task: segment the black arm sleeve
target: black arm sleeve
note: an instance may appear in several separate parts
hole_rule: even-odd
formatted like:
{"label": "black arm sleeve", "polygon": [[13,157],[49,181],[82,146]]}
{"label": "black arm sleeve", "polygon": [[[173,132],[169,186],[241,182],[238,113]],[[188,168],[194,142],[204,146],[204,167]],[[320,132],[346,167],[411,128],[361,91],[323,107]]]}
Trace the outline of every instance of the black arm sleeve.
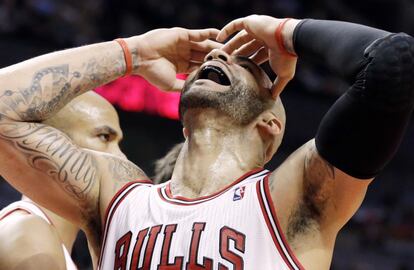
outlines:
{"label": "black arm sleeve", "polygon": [[394,155],[402,139],[409,121],[414,105],[414,39],[410,36],[402,33],[393,34],[380,30],[360,25],[342,22],[311,20],[305,20],[296,27],[294,35],[294,44],[296,53],[302,58],[311,57],[317,57],[323,60],[340,75],[349,81],[352,85],[346,93],[338,99],[321,121],[315,140],[319,154],[334,166],[354,177],[364,179],[371,178],[378,174]]}

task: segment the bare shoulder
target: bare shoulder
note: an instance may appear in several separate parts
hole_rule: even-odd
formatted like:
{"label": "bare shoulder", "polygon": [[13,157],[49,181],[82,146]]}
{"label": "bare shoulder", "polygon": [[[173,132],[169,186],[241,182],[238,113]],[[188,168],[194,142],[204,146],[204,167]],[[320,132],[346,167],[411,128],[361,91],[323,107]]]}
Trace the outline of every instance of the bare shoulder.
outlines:
{"label": "bare shoulder", "polygon": [[0,221],[0,269],[65,269],[65,260],[60,240],[55,229],[40,217],[32,215],[15,215]]}

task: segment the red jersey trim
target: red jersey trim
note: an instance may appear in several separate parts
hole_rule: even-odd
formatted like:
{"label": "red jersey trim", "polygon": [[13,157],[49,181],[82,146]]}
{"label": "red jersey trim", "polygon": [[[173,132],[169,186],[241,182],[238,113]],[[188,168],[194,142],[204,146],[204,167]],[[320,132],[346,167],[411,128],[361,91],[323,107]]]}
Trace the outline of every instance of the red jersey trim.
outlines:
{"label": "red jersey trim", "polygon": [[33,215],[33,213],[32,213],[27,210],[20,207],[16,207],[18,208],[12,209],[6,212],[1,216],[0,217],[0,221],[4,219],[13,213],[17,211],[21,211],[25,212],[30,215]]}
{"label": "red jersey trim", "polygon": [[[16,211],[23,211],[30,215],[34,215],[45,219],[50,225],[54,226],[53,222],[52,221],[49,217],[43,210],[40,206],[33,202],[24,200],[20,200],[8,205],[12,207],[3,217],[0,217],[0,220],[4,219],[7,216]],[[33,207],[40,212],[43,216],[42,216],[37,213],[32,209],[29,207]],[[17,204],[17,206],[13,206],[13,204]]]}
{"label": "red jersey trim", "polygon": [[214,193],[209,195],[196,198],[188,198],[181,196],[173,196],[171,192],[170,185],[170,181],[165,185],[158,188],[158,193],[162,200],[169,203],[177,205],[194,205],[209,201],[219,196],[229,190],[230,188],[244,180],[256,174],[264,173],[268,173],[268,171],[262,168],[258,168],[248,172],[244,174],[236,180],[231,183],[218,191]]}
{"label": "red jersey trim", "polygon": [[[46,213],[47,212],[42,211],[44,210],[40,208],[42,207],[39,207],[36,203],[29,201],[27,201],[23,200],[24,203],[27,203],[32,205],[36,207],[43,214],[50,224],[54,226],[53,222],[52,221]],[[31,213],[34,214],[36,213]],[[29,208],[28,210],[30,210]]]}
{"label": "red jersey trim", "polygon": [[132,181],[127,183],[122,187],[118,190],[112,198],[106,209],[105,213],[105,217],[104,221],[106,221],[108,217],[109,212],[112,206],[119,195],[126,189],[130,186],[137,183],[142,184],[152,184],[154,183],[150,180],[135,180],[137,181]]}
{"label": "red jersey trim", "polygon": [[105,248],[107,235],[112,218],[116,210],[120,204],[131,191],[142,184],[153,184],[153,182],[149,180],[139,180],[135,181],[129,182],[123,186],[120,190],[118,190],[111,200],[106,209],[105,214],[104,225],[103,223],[104,233],[102,239],[100,256],[98,260],[98,269],[99,269],[102,256]]}
{"label": "red jersey trim", "polygon": [[269,186],[269,174],[262,181],[258,181],[256,185],[257,194],[262,212],[271,235],[275,245],[283,259],[289,268],[293,270],[303,270],[305,269],[296,257],[289,245],[286,239],[278,221],[272,198],[270,193]]}

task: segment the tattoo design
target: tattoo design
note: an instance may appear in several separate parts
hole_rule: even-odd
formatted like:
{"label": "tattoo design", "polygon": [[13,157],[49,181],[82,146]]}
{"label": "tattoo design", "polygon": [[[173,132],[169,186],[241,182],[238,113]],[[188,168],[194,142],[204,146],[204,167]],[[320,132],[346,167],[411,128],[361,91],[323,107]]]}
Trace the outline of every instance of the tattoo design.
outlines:
{"label": "tattoo design", "polygon": [[[27,157],[29,166],[44,172],[59,182],[65,190],[79,199],[84,199],[85,195],[89,192],[97,178],[96,163],[92,155],[74,145],[69,138],[57,130],[47,126],[34,123],[27,123],[30,121],[39,122],[51,116],[77,95],[107,82],[118,77],[122,74],[125,65],[123,53],[116,57],[103,52],[101,57],[91,57],[84,62],[69,64],[72,59],[67,59],[68,63],[46,67],[34,70],[28,86],[21,89],[0,89],[0,137],[12,143],[18,151]],[[24,73],[31,71],[23,68],[20,74],[16,71],[16,78],[26,79]],[[4,74],[1,79],[8,85]]]}
{"label": "tattoo design", "polygon": [[48,67],[35,71],[28,86],[22,89],[13,90],[9,89],[3,90],[0,89],[0,113],[12,119],[19,121],[41,121],[51,116],[77,95],[101,85],[122,75],[124,62],[123,55],[120,55],[119,59],[114,59],[103,55],[100,59],[92,58],[76,67],[66,64]]}
{"label": "tattoo design", "polygon": [[[69,65],[63,65],[61,66],[49,67],[41,70],[35,73],[29,86],[24,89],[15,91],[11,90],[6,90],[0,98],[0,111],[5,115],[10,115],[12,119],[17,118],[26,121],[35,121],[44,119],[52,113],[58,110],[64,105],[62,101],[69,100],[79,93],[76,91],[69,91],[72,87],[72,80],[76,78],[80,78],[81,74],[78,72],[69,73]],[[42,86],[42,81],[47,79],[47,78],[51,77],[51,82],[50,86]],[[44,96],[51,96],[46,92],[52,92],[47,87],[51,87],[57,91],[56,94],[53,90],[54,97],[45,98]]]}
{"label": "tattoo design", "polygon": [[148,178],[144,172],[137,166],[131,162],[127,160],[123,160],[119,158],[109,156],[105,156],[105,159],[107,159],[109,167],[109,171],[110,171],[113,178],[114,187],[114,191],[116,191],[127,182],[137,180],[144,180]]}
{"label": "tattoo design", "polygon": [[98,175],[96,162],[92,155],[71,143],[70,139],[58,130],[42,124],[21,122],[8,122],[4,121],[0,123],[0,138],[7,140],[13,143],[14,147],[27,158],[28,165],[35,169],[44,172],[55,180],[59,182],[69,194],[74,195],[77,199],[84,200],[96,181],[97,181]]}

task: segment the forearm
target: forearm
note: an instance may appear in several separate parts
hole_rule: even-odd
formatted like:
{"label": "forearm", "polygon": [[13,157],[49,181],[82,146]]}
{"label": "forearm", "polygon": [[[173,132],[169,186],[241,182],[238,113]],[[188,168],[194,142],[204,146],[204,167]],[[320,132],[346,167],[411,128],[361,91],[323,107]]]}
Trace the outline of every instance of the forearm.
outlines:
{"label": "forearm", "polygon": [[353,177],[369,179],[377,175],[394,155],[403,137],[414,107],[414,39],[406,34],[394,34],[360,25],[337,22],[307,20],[303,23],[299,24],[295,31],[294,45],[299,57],[309,57],[316,56],[328,63],[333,69],[347,78],[352,85],[348,90],[330,109],[322,120],[315,139],[317,149],[321,156],[330,163]]}
{"label": "forearm", "polygon": [[352,23],[336,21],[305,19],[300,22],[294,29],[292,41],[293,42],[294,50],[300,59],[316,59],[324,63],[335,72],[340,75],[352,84],[356,75],[365,64],[364,52],[366,48],[376,40],[384,37],[390,34],[389,32],[362,25]]}
{"label": "forearm", "polygon": [[120,46],[115,42],[105,42],[43,55],[9,67],[0,70],[0,114],[17,121],[41,121],[51,116],[72,99],[77,96],[100,85],[107,83],[121,76],[125,71],[125,62],[123,52]]}

